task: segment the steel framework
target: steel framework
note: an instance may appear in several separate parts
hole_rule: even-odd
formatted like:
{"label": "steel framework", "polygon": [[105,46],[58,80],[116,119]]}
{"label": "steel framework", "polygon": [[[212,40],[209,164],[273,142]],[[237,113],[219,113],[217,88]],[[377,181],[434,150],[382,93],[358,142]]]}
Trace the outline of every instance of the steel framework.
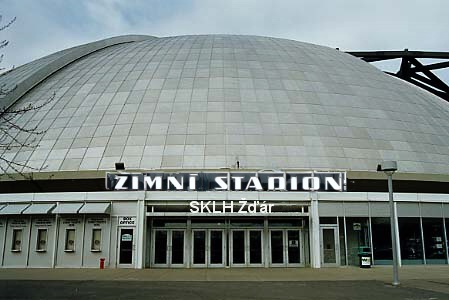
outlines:
{"label": "steel framework", "polygon": [[[415,51],[409,51],[406,49],[403,51],[378,51],[346,52],[367,62],[374,62],[395,59],[401,59],[401,64],[399,69],[396,73],[388,72],[384,72],[386,73],[402,79],[422,88],[436,95],[449,102],[449,86],[431,71],[433,70],[449,68],[449,52],[437,52]],[[446,61],[424,65],[417,59],[431,59],[446,60]]]}

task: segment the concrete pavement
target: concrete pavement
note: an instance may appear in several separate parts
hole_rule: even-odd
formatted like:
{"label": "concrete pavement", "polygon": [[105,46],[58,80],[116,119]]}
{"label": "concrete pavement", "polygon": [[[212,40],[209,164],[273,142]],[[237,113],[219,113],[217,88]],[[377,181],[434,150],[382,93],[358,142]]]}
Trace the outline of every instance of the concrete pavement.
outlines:
{"label": "concrete pavement", "polygon": [[153,299],[317,299],[354,299],[358,298],[371,299],[449,299],[449,266],[405,266],[400,269],[401,286],[397,288],[391,287],[392,271],[391,266],[377,266],[370,269],[364,269],[349,267],[314,269],[306,268],[273,268],[185,269],[146,269],[142,270],[128,269],[0,269],[0,299],[92,299],[97,298],[132,299],[141,299],[149,296]]}
{"label": "concrete pavement", "polygon": [[[369,269],[363,269],[355,267],[325,268],[318,269],[304,268],[232,268],[188,269],[66,269],[10,269],[6,268],[0,269],[0,280],[101,280],[140,281],[314,281],[373,280],[385,282],[390,282],[392,277],[392,266],[377,266]],[[449,265],[427,266],[404,266],[400,268],[400,281],[423,280],[449,281]]]}

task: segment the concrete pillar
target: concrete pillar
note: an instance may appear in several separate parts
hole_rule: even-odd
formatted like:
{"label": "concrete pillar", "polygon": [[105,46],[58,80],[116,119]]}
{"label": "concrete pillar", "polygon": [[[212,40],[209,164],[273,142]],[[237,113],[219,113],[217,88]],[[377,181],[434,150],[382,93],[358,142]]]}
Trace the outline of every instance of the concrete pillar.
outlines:
{"label": "concrete pillar", "polygon": [[321,260],[320,237],[319,217],[318,208],[318,201],[316,192],[311,192],[310,197],[311,203],[309,215],[309,228],[310,250],[310,263],[312,268],[321,268]]}
{"label": "concrete pillar", "polygon": [[137,232],[136,255],[137,258],[135,267],[139,269],[144,268],[145,264],[145,243],[146,219],[145,200],[145,195],[139,195],[137,202],[137,224],[136,228]]}
{"label": "concrete pillar", "polygon": [[398,266],[400,267],[402,266],[401,249],[400,243],[399,228],[398,219],[397,206],[397,202],[394,202],[395,218],[396,239],[396,245],[398,261]]}

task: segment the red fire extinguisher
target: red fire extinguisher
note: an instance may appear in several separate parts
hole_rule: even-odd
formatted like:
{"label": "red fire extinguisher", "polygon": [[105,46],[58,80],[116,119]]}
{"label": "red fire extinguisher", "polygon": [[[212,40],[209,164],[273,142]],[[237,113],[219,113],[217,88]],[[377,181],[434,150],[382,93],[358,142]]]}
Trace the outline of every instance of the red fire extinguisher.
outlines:
{"label": "red fire extinguisher", "polygon": [[105,258],[100,258],[100,269],[104,269],[105,262]]}

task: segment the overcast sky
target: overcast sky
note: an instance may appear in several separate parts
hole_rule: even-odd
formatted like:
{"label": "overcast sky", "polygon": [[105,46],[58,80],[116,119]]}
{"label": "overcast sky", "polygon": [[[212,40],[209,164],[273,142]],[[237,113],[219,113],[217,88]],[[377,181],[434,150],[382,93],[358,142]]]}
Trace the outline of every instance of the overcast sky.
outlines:
{"label": "overcast sky", "polygon": [[[401,50],[405,48],[412,50],[449,51],[449,0],[378,0],[374,1],[356,0],[341,1],[337,0],[305,1],[301,0],[245,1],[224,0],[220,1],[180,0],[59,0],[0,0],[0,12],[3,16],[2,25],[15,16],[17,21],[5,31],[0,32],[0,40],[7,39],[11,43],[2,51],[5,56],[1,66],[7,68],[20,65],[58,50],[108,37],[125,34],[144,34],[158,36],[216,33],[259,35],[286,38],[334,47],[338,47],[342,50]],[[449,71],[441,71],[440,75],[449,83]]]}

